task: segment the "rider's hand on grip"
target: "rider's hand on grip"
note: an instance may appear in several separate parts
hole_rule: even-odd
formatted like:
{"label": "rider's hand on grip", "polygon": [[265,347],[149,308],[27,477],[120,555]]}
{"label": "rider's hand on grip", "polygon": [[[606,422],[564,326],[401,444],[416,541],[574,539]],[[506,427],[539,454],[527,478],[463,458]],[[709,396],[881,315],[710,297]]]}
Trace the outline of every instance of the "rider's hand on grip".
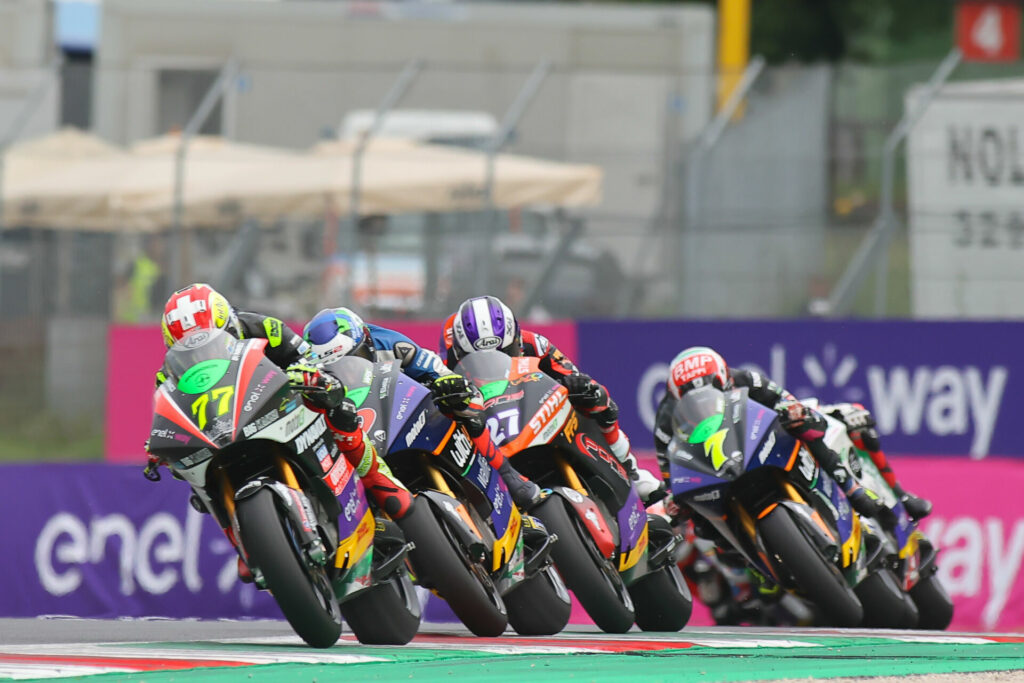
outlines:
{"label": "rider's hand on grip", "polygon": [[471,408],[473,393],[471,385],[463,376],[455,374],[440,376],[430,385],[435,405],[445,414],[451,416],[460,416]]}
{"label": "rider's hand on grip", "polygon": [[332,427],[337,431],[345,432],[349,433],[357,431],[360,426],[360,420],[355,403],[349,397],[344,397],[337,406],[328,410],[327,415],[329,421]]}
{"label": "rider's hand on grip", "polygon": [[602,387],[588,375],[584,373],[575,373],[565,377],[564,385],[568,391],[571,403],[577,408],[593,408],[601,402]]}
{"label": "rider's hand on grip", "polygon": [[312,366],[302,363],[296,363],[289,366],[286,371],[291,384],[302,389],[303,397],[315,406],[324,409],[332,409],[340,405],[345,395],[345,389],[341,382],[330,374]]}
{"label": "rider's hand on grip", "polygon": [[798,401],[791,401],[781,403],[776,406],[776,411],[779,416],[780,422],[782,427],[787,430],[798,429],[803,426],[808,421],[813,419],[813,412],[806,406]]}

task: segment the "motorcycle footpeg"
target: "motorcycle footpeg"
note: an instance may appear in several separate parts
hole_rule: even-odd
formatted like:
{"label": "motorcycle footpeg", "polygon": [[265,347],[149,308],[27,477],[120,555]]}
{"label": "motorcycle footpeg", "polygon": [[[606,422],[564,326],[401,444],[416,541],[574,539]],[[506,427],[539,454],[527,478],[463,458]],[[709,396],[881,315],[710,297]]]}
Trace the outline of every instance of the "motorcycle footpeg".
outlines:
{"label": "motorcycle footpeg", "polygon": [[409,552],[415,548],[415,543],[409,542],[402,545],[392,554],[388,556],[378,565],[372,569],[373,582],[379,582],[386,579],[399,568],[403,565]]}

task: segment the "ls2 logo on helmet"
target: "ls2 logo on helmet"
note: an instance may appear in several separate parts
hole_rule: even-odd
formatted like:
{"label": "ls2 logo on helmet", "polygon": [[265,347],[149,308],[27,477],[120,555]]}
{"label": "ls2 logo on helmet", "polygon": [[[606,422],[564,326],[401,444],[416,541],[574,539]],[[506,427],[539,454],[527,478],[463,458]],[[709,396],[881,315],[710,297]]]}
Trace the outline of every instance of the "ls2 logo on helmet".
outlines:
{"label": "ls2 logo on helmet", "polygon": [[487,337],[482,337],[478,339],[473,343],[473,347],[478,350],[490,350],[496,348],[500,345],[501,341],[497,336],[489,336]]}

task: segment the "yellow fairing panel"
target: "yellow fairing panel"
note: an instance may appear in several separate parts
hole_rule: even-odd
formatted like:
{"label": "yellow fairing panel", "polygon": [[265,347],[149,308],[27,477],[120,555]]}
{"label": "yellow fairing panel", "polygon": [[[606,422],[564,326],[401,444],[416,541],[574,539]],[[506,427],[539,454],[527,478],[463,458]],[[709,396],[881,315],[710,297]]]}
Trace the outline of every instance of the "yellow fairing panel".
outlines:
{"label": "yellow fairing panel", "polygon": [[647,549],[648,543],[648,528],[645,522],[643,532],[635,547],[625,554],[620,556],[619,571],[622,572],[634,567],[639,561]]}
{"label": "yellow fairing panel", "polygon": [[510,515],[508,527],[502,538],[496,540],[493,549],[493,562],[492,571],[497,571],[503,563],[509,560],[517,547],[522,521],[520,511],[513,505]]}
{"label": "yellow fairing panel", "polygon": [[353,534],[340,541],[336,557],[335,567],[343,569],[347,568],[357,563],[373,542],[375,521],[372,513],[368,508]]}

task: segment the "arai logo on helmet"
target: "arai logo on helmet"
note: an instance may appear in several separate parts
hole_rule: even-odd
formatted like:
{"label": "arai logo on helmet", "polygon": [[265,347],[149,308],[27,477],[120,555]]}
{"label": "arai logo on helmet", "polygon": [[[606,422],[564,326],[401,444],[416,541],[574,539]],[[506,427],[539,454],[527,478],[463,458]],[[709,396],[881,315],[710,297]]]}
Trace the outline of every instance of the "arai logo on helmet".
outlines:
{"label": "arai logo on helmet", "polygon": [[487,337],[482,337],[478,339],[473,343],[473,347],[478,350],[490,350],[498,347],[501,343],[501,339],[495,336],[489,336]]}

